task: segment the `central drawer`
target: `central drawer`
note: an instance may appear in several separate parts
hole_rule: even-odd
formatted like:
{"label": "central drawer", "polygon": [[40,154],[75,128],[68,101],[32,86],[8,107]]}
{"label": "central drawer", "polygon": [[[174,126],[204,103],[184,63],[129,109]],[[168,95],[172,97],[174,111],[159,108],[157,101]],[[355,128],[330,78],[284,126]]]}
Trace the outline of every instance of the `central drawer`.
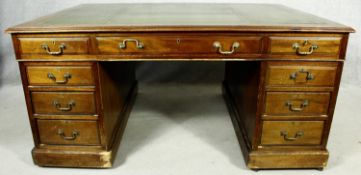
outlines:
{"label": "central drawer", "polygon": [[100,36],[96,37],[99,52],[103,54],[175,54],[203,54],[226,55],[249,54],[253,54],[260,53],[261,51],[262,42],[261,41],[262,37],[250,36],[241,36],[237,35],[233,36],[229,35],[224,36],[220,36],[212,34],[206,35],[161,35],[157,34],[151,35],[140,35],[129,34],[131,35],[109,36]]}
{"label": "central drawer", "polygon": [[95,99],[94,92],[32,92],[31,97],[33,105],[33,110],[35,114],[70,114],[68,115],[75,114],[96,114]]}

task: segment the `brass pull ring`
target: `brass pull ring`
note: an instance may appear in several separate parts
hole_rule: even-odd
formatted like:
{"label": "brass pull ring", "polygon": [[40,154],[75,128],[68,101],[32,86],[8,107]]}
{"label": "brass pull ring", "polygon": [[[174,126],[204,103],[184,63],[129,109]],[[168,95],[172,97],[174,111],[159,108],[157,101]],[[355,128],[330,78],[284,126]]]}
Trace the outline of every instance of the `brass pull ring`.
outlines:
{"label": "brass pull ring", "polygon": [[74,106],[75,106],[75,102],[74,100],[70,100],[67,105],[66,107],[61,107],[61,104],[56,100],[54,100],[53,103],[53,105],[57,110],[62,111],[71,111]]}
{"label": "brass pull ring", "polygon": [[236,49],[238,49],[240,46],[239,42],[235,42],[233,43],[230,51],[223,51],[221,43],[217,41],[216,40],[213,44],[213,47],[216,48],[219,53],[225,55],[229,55],[235,53]]}
{"label": "brass pull ring", "polygon": [[290,79],[294,80],[298,79],[297,78],[298,73],[304,73],[308,74],[306,76],[306,80],[312,80],[314,79],[314,75],[309,71],[302,69],[300,71],[292,73],[290,76]]}
{"label": "brass pull ring", "polygon": [[[308,50],[309,51],[301,51],[300,49],[301,47],[299,43],[294,43],[292,46],[293,49],[297,51],[295,52],[300,55],[311,55],[314,51],[314,50],[318,49],[318,45],[311,45]],[[305,40],[303,44],[303,46],[305,46],[309,44],[308,40]]]}
{"label": "brass pull ring", "polygon": [[49,73],[48,72],[47,77],[52,80],[57,84],[66,84],[71,77],[71,74],[69,73],[65,73],[63,76],[63,80],[57,80],[57,79],[53,73]]}
{"label": "brass pull ring", "polygon": [[300,107],[293,107],[293,105],[291,101],[287,101],[286,104],[286,106],[288,106],[290,111],[292,111],[299,112],[304,110],[306,106],[307,107],[309,105],[309,101],[308,100],[304,100],[302,104],[301,103]]}
{"label": "brass pull ring", "polygon": [[80,132],[75,130],[73,131],[72,132],[71,136],[65,136],[64,130],[62,129],[58,129],[58,135],[65,140],[75,140],[77,137],[78,136],[80,135]]}
{"label": "brass pull ring", "polygon": [[136,39],[125,39],[119,44],[119,48],[121,49],[125,49],[127,46],[127,42],[135,42],[137,50],[138,49],[142,49],[144,48],[144,44],[138,40]]}
{"label": "brass pull ring", "polygon": [[284,140],[287,141],[294,141],[303,136],[304,136],[304,132],[302,131],[295,132],[297,133],[293,136],[295,137],[290,137],[288,136],[288,132],[286,131],[282,131],[281,130],[280,135],[283,136]]}
{"label": "brass pull ring", "polygon": [[60,43],[59,50],[60,51],[56,51],[52,52],[47,44],[45,44],[41,45],[41,48],[45,50],[49,55],[60,55],[64,52],[63,51],[66,47],[64,43],[62,43],[61,45]]}

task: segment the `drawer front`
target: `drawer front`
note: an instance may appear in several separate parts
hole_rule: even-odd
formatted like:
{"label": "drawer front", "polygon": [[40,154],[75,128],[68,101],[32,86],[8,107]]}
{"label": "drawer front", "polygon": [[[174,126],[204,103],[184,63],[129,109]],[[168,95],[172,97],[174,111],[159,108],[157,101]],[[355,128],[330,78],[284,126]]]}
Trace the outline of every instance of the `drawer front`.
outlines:
{"label": "drawer front", "polygon": [[97,122],[95,121],[85,121],[63,120],[37,120],[38,130],[39,133],[40,143],[44,144],[67,145],[99,145],[100,143]]}
{"label": "drawer front", "polygon": [[32,92],[31,97],[33,105],[33,110],[35,114],[96,114],[95,97],[93,92]]}
{"label": "drawer front", "polygon": [[323,130],[324,126],[324,121],[263,121],[261,144],[264,145],[320,145],[322,141]]}
{"label": "drawer front", "polygon": [[337,70],[337,63],[296,63],[275,62],[271,63],[268,63],[266,81],[267,85],[276,86],[281,86],[287,85],[291,86],[295,85],[304,86],[304,85],[311,86],[334,86]]}
{"label": "drawer front", "polygon": [[271,92],[267,92],[266,96],[265,113],[267,115],[297,115],[301,116],[304,115],[328,115],[328,109],[330,97],[330,93],[328,92]]}
{"label": "drawer front", "polygon": [[252,53],[260,53],[261,43],[261,37],[241,36],[171,36],[167,35],[147,36],[142,35],[138,36],[129,35],[131,36],[107,37],[96,37],[99,52],[105,54],[209,54],[222,55],[220,52],[230,52],[223,55],[234,55],[245,53],[251,54]]}
{"label": "drawer front", "polygon": [[92,67],[90,66],[27,66],[26,68],[29,85],[94,85],[94,80]]}
{"label": "drawer front", "polygon": [[19,42],[20,52],[22,54],[31,54],[50,55],[54,56],[69,55],[88,54],[89,52],[89,38],[85,37],[80,37],[78,38],[74,37],[71,37],[67,38],[18,38]]}
{"label": "drawer front", "polygon": [[270,37],[270,53],[278,55],[289,55],[305,57],[305,56],[316,57],[331,57],[338,58],[340,50],[341,42],[342,37]]}

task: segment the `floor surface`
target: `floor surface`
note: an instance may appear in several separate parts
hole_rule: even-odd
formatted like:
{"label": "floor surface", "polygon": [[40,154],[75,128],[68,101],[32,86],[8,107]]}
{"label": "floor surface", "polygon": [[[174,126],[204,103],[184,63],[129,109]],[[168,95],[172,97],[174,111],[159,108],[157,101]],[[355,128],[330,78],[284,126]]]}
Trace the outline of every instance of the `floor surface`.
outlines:
{"label": "floor surface", "polygon": [[331,154],[328,165],[324,171],[310,170],[266,170],[255,172],[246,168],[241,153],[226,106],[222,98],[220,86],[161,85],[140,85],[138,96],[123,137],[115,163],[115,167],[111,169],[85,169],[63,168],[42,168],[33,164],[30,152],[33,146],[32,138],[27,116],[24,97],[21,86],[8,85],[0,88],[0,174],[31,175],[99,175],[103,174],[132,175],[244,175],[258,174],[273,175],[315,175],[319,174],[340,175],[344,174],[351,175],[361,174],[361,93],[361,88],[345,85],[341,86],[333,124],[329,141],[328,148]]}

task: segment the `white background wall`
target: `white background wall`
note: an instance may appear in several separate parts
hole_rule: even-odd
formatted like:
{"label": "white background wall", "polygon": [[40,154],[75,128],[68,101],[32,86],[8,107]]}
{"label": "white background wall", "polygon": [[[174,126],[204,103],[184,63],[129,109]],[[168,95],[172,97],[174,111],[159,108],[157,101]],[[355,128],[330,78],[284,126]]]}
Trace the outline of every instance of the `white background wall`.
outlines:
{"label": "white background wall", "polygon": [[10,36],[4,33],[5,28],[45,15],[70,7],[83,3],[140,3],[145,2],[150,3],[159,3],[166,2],[170,3],[177,2],[194,2],[221,3],[276,3],[283,4],[290,7],[311,13],[353,27],[359,33],[351,34],[348,49],[346,62],[343,76],[342,83],[352,84],[357,86],[361,86],[361,34],[361,0],[251,0],[182,0],[175,1],[167,0],[151,0],[147,1],[143,0],[90,0],[34,0],[1,0],[0,3],[0,55],[0,87],[4,84],[13,84],[20,83],[19,72],[14,56]]}

